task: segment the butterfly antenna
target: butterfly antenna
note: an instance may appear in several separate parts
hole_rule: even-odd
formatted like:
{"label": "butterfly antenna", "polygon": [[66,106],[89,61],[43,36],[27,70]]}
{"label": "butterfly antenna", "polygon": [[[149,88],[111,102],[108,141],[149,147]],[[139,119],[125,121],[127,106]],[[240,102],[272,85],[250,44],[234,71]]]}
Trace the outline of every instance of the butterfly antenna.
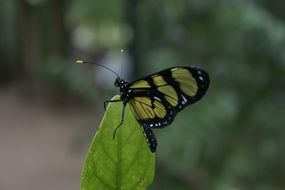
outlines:
{"label": "butterfly antenna", "polygon": [[112,72],[118,77],[120,78],[120,77],[116,72],[109,68],[103,65],[88,61],[80,60],[76,60],[77,65],[78,64],[82,64],[85,63],[97,65],[103,67]]}
{"label": "butterfly antenna", "polygon": [[120,57],[121,61],[120,68],[121,66],[120,71],[121,69],[120,73],[121,72],[120,74],[122,78],[122,72],[123,68],[122,70],[123,66],[123,55],[124,51],[122,48],[120,51]]}

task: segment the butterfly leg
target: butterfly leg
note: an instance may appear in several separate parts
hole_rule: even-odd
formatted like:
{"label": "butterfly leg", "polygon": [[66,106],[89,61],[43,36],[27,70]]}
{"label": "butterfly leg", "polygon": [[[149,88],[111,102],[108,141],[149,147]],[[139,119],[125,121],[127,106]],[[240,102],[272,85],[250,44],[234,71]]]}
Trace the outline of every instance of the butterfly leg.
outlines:
{"label": "butterfly leg", "polygon": [[148,144],[149,148],[153,153],[156,152],[157,142],[156,138],[153,132],[150,128],[142,126],[141,126],[146,140]]}
{"label": "butterfly leg", "polygon": [[117,126],[113,133],[113,139],[115,139],[115,136],[117,131],[119,127],[123,124],[125,111],[126,103],[124,103],[122,111],[121,120],[120,124]]}
{"label": "butterfly leg", "polygon": [[104,101],[104,109],[106,110],[108,102],[109,103],[116,102],[123,101],[119,99],[120,100],[112,100]]}

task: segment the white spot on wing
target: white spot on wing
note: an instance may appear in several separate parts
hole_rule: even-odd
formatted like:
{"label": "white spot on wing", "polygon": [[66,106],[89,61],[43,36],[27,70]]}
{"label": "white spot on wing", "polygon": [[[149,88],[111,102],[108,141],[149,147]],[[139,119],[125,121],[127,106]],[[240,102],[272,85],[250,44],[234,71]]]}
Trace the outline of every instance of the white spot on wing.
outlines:
{"label": "white spot on wing", "polygon": [[187,100],[184,95],[181,95],[182,99],[183,99],[182,102],[183,105],[188,102],[187,101]]}
{"label": "white spot on wing", "polygon": [[161,103],[161,99],[158,97],[154,96],[154,99],[160,101]]}

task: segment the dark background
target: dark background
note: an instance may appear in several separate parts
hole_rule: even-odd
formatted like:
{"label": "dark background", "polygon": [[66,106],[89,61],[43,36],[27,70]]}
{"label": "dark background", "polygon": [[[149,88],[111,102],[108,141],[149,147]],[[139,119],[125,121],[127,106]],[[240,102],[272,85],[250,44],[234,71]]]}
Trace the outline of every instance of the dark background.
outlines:
{"label": "dark background", "polygon": [[79,189],[80,171],[89,145],[104,112],[103,102],[118,93],[113,85],[115,76],[107,70],[89,65],[78,65],[73,62],[77,59],[89,60],[108,66],[130,81],[142,76],[173,66],[182,65],[193,65],[207,70],[211,79],[210,89],[202,100],[179,114],[171,126],[162,130],[155,130],[159,144],[156,156],[156,173],[154,181],[150,189],[201,190],[285,190],[285,130],[284,126],[285,102],[285,2],[280,0],[202,0],[171,0],[96,0],[1,0],[0,5],[0,145],[0,190],[18,189],[27,190],[39,189],[66,190]]}

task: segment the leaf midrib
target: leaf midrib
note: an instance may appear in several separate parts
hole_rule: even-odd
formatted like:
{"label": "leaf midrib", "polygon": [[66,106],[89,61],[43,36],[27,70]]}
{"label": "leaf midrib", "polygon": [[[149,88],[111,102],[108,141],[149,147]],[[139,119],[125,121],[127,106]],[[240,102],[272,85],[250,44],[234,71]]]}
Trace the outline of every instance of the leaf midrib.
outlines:
{"label": "leaf midrib", "polygon": [[117,147],[118,145],[117,152],[117,157],[116,172],[116,185],[115,189],[118,190],[122,189],[121,188],[121,179],[122,175],[121,172],[121,163],[122,165],[121,161],[122,157],[121,159],[121,139],[122,141],[121,136],[122,135],[118,135],[117,140],[118,140]]}

